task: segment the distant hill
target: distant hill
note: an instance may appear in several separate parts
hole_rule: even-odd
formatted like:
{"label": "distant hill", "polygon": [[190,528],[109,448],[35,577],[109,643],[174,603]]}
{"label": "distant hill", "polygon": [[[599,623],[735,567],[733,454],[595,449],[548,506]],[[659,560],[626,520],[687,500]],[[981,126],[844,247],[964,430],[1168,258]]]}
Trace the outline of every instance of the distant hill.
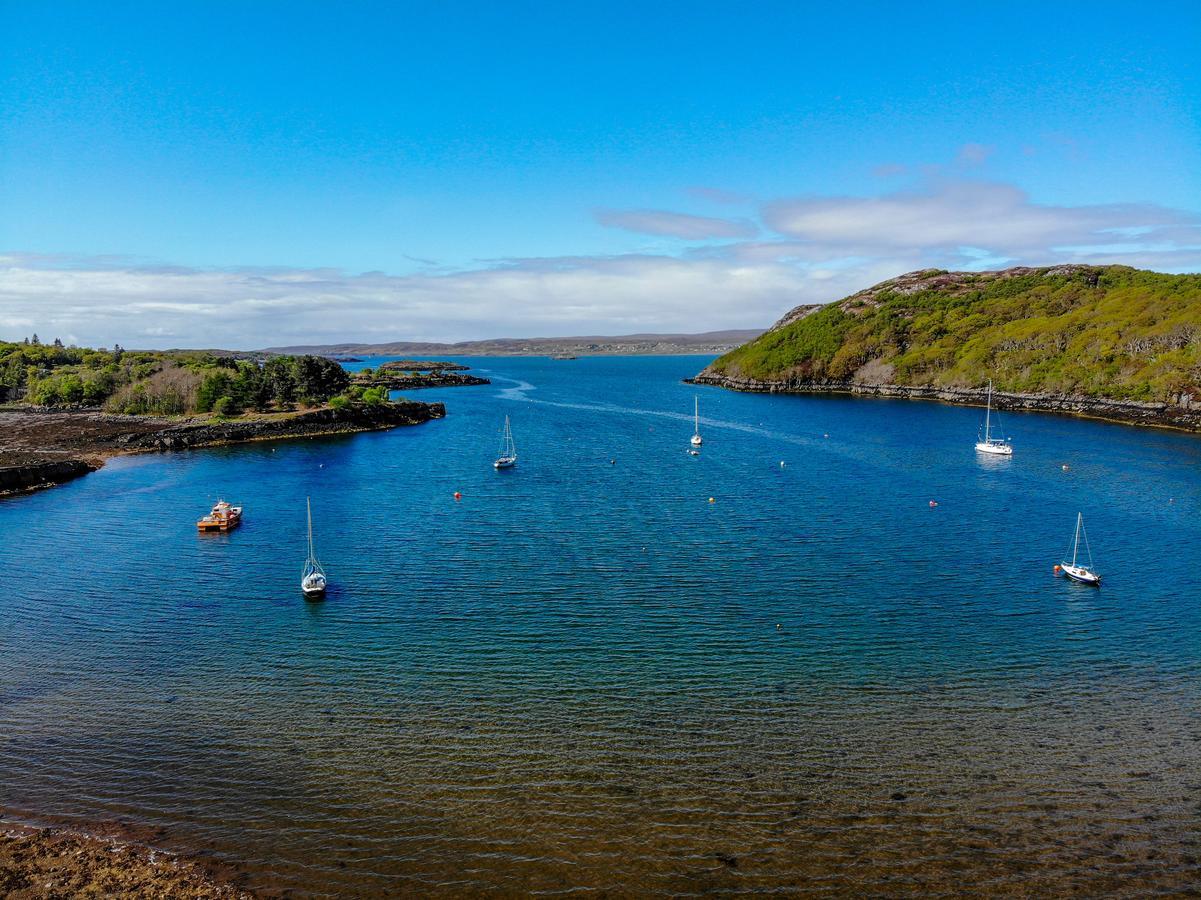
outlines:
{"label": "distant hill", "polygon": [[1166,419],[1201,419],[1201,275],[1169,275],[1119,266],[1067,265],[986,272],[919,271],[906,274],[822,307],[797,307],[761,336],[715,360],[695,381],[740,389],[805,392],[832,390],[977,401],[990,377],[1008,405],[1096,412],[1090,399],[1170,406]]}
{"label": "distant hill", "polygon": [[691,334],[635,334],[620,336],[588,336],[557,338],[502,338],[452,343],[397,342],[373,344],[365,343],[347,343],[266,348],[263,353],[310,354],[330,356],[439,355],[469,356],[542,355],[706,354],[725,352],[763,333],[763,329],[743,329]]}

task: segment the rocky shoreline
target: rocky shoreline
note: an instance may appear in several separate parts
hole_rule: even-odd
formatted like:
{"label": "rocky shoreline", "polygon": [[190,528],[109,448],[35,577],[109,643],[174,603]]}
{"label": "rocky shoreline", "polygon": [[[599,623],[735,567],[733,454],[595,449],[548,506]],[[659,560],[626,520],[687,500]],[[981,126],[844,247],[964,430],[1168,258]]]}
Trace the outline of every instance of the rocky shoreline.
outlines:
{"label": "rocky shoreline", "polygon": [[16,899],[81,897],[176,898],[183,900],[248,900],[254,895],[234,883],[240,876],[194,860],[116,837],[106,838],[55,828],[42,828],[0,821],[0,896]]}
{"label": "rocky shoreline", "polygon": [[402,390],[445,387],[486,385],[491,383],[489,379],[467,374],[468,366],[448,361],[416,360],[397,360],[383,363],[373,371],[369,369],[354,375],[354,384],[364,388],[376,387],[391,390]]}
{"label": "rocky shoreline", "polygon": [[[1073,395],[1008,393],[993,392],[993,404],[998,409],[1055,412],[1128,424],[1162,427],[1201,432],[1201,398],[1182,397],[1179,404],[1141,402]],[[746,392],[804,394],[843,394],[936,401],[968,405],[984,405],[987,396],[984,389],[911,386],[882,383],[831,381],[816,382],[804,379],[763,381],[749,378],[734,377],[705,371],[690,379],[686,379],[687,383],[715,386]]]}
{"label": "rocky shoreline", "polygon": [[444,387],[486,385],[491,384],[489,379],[457,372],[438,369],[405,373],[390,371],[386,372],[382,370],[371,376],[355,378],[355,384],[365,388],[380,387],[390,390],[405,390]]}
{"label": "rocky shoreline", "polygon": [[20,493],[64,483],[99,468],[109,457],[138,453],[182,450],[260,441],[359,433],[427,422],[445,416],[444,404],[400,401],[384,405],[332,408],[222,420],[209,417],[182,420],[106,414],[97,410],[37,410],[32,408],[0,410],[0,495]]}

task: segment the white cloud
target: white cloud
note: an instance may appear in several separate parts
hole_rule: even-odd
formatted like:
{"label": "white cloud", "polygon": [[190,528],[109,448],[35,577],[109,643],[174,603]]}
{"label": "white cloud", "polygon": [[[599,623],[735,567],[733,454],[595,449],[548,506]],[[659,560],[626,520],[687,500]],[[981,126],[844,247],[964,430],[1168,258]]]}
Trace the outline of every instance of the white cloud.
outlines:
{"label": "white cloud", "polygon": [[830,287],[800,268],[773,262],[748,264],[735,259],[679,259],[660,255],[519,260],[491,268],[444,275],[391,276],[378,273],[353,275],[323,270],[244,271],[99,265],[83,260],[53,264],[13,254],[0,271],[0,338],[20,338],[35,330],[42,335],[77,334],[84,343],[102,345],[254,348],[288,343],[407,340],[453,341],[486,337],[675,331],[686,332],[766,325],[801,298],[830,299]]}
{"label": "white cloud", "polygon": [[690,332],[766,325],[799,303],[835,300],[897,274],[919,268],[976,269],[1069,262],[1120,263],[1165,271],[1197,271],[1201,266],[1201,216],[1150,204],[1110,204],[1073,207],[1037,204],[1014,186],[988,182],[943,180],[916,189],[865,197],[819,197],[782,200],[764,207],[761,218],[776,234],[766,237],[728,220],[659,212],[611,213],[629,225],[691,236],[693,243],[676,256],[637,254],[502,260],[469,271],[436,270],[401,276],[375,272],[351,274],[337,270],[268,268],[202,269],[111,258],[71,259],[46,254],[0,253],[0,338],[75,336],[81,344],[250,348],[297,343],[406,340],[451,341],[492,337],[553,336],[660,331]]}
{"label": "white cloud", "polygon": [[1051,255],[1059,248],[1111,245],[1116,231],[1138,229],[1137,244],[1145,248],[1160,243],[1160,231],[1171,234],[1175,240],[1190,240],[1193,248],[1201,247],[1201,217],[1151,204],[1113,204],[1070,207],[1035,204],[1022,190],[1007,184],[976,181],[941,181],[916,191],[895,192],[875,197],[819,197],[782,200],[764,208],[764,221],[779,234],[860,255],[876,256],[900,251],[926,253],[945,252],[960,247],[981,248],[993,254],[1026,261]]}

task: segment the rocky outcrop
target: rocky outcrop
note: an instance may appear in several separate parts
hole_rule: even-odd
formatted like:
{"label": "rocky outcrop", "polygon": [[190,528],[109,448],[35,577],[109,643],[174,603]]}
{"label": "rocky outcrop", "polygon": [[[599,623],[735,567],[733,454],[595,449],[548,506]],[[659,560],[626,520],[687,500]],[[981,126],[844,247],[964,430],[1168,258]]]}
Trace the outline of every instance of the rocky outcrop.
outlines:
{"label": "rocky outcrop", "polygon": [[[1060,412],[1132,424],[1151,425],[1201,431],[1201,399],[1184,394],[1176,404],[1118,400],[1077,395],[1035,394],[993,392],[993,406],[1000,409]],[[687,382],[722,387],[734,390],[763,393],[820,394],[831,393],[927,400],[983,406],[986,399],[986,389],[899,385],[887,383],[824,381],[793,379],[763,381],[749,378],[728,376],[706,370]]]}
{"label": "rocky outcrop", "polygon": [[403,359],[391,361],[380,364],[378,371],[389,370],[393,372],[451,371],[468,371],[468,366],[448,361]]}
{"label": "rocky outcrop", "polygon": [[402,401],[385,405],[319,409],[284,418],[274,417],[254,419],[218,421],[169,427],[153,433],[124,435],[116,439],[117,445],[127,452],[186,449],[256,441],[355,433],[379,430],[405,425],[414,425],[445,416],[444,404]]}
{"label": "rocky outcrop", "polygon": [[96,466],[79,459],[56,459],[50,460],[32,461],[14,465],[0,466],[0,495],[20,493],[64,483],[95,470]]}
{"label": "rocky outcrop", "polygon": [[259,441],[358,433],[418,424],[446,416],[444,404],[402,401],[378,406],[361,405],[221,420],[209,417],[182,421],[152,417],[105,414],[97,410],[40,410],[28,408],[0,410],[0,494],[17,493],[58,484],[99,468],[107,457],[123,454],[179,450]]}
{"label": "rocky outcrop", "polygon": [[440,369],[407,373],[381,370],[374,375],[357,377],[354,383],[362,387],[382,387],[392,390],[405,390],[442,387],[486,385],[492,383],[488,379],[462,373]]}
{"label": "rocky outcrop", "polygon": [[772,325],[769,332],[784,327],[802,319],[822,308],[822,304],[802,304],[793,308]]}

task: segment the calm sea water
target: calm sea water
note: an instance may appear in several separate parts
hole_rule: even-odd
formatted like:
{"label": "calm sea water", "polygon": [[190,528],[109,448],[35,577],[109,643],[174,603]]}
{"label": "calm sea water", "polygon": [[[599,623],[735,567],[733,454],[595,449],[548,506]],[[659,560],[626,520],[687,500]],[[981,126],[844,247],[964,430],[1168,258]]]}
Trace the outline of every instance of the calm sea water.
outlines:
{"label": "calm sea water", "polygon": [[[157,840],[246,864],[257,886],[341,896],[425,893],[801,891],[807,893],[1097,892],[1195,889],[1201,877],[1201,447],[1198,437],[1032,414],[1003,417],[1017,452],[1011,460],[980,459],[973,450],[980,410],[902,401],[744,395],[680,384],[702,358],[467,359],[493,386],[422,392],[449,405],[446,420],[384,433],[122,459],[69,485],[0,504],[0,803],[10,814],[81,823],[127,821],[163,830]],[[1052,577],[1069,541],[1081,510],[1105,586],[1097,591]],[[301,599],[305,497],[312,496],[318,547],[335,586],[322,604]],[[218,496],[247,506],[245,526],[229,536],[197,536],[193,523]],[[491,469],[503,416],[511,416],[521,462],[513,472]],[[687,455],[693,394],[700,396],[705,444],[698,458]]]}

